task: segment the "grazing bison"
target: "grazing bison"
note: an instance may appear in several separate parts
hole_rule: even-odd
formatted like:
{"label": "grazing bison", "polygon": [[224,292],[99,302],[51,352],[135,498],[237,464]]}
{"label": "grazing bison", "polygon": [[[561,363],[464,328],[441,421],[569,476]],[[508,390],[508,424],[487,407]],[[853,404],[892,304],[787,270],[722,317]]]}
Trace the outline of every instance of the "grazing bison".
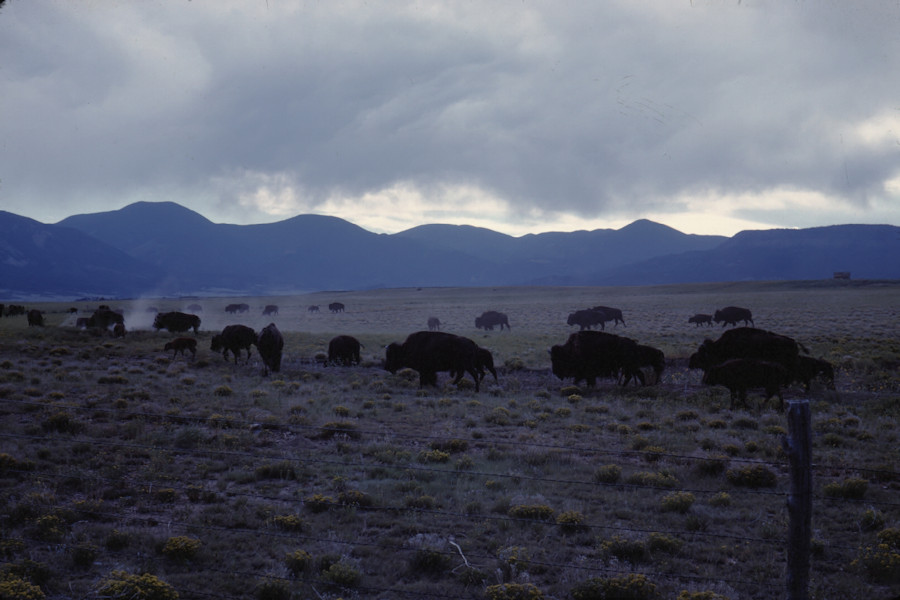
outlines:
{"label": "grazing bison", "polygon": [[345,308],[345,304],[338,302],[334,302],[329,304],[329,308],[330,312],[335,313],[344,312]]}
{"label": "grazing bison", "polygon": [[650,385],[658,383],[665,367],[665,358],[664,353],[660,350],[650,346],[638,344],[634,356],[634,362],[628,372],[627,376],[623,371],[623,386],[627,385],[631,380],[638,381],[643,385],[647,385],[646,375],[643,369],[651,369],[653,374],[653,380]]}
{"label": "grazing bison", "polygon": [[694,315],[688,319],[688,323],[694,323],[695,327],[699,327],[702,323],[712,327],[713,316],[708,314],[703,314],[699,313]]}
{"label": "grazing bison", "polygon": [[492,330],[495,326],[499,326],[502,332],[504,325],[509,331],[510,327],[507,315],[501,312],[493,311],[487,311],[475,319],[475,327],[479,329]]}
{"label": "grazing bison", "polygon": [[281,333],[274,323],[270,323],[260,331],[257,341],[257,347],[264,364],[265,374],[267,376],[270,370],[276,373],[280,371],[284,341]]}
{"label": "grazing bison", "polygon": [[166,351],[173,350],[173,360],[180,351],[186,357],[185,350],[190,351],[193,357],[196,357],[197,340],[195,338],[179,337],[165,344],[164,349]]}
{"label": "grazing bison", "polygon": [[44,323],[43,320],[43,316],[41,311],[37,309],[32,309],[27,312],[27,318],[28,326],[38,326],[43,327]]}
{"label": "grazing bison", "polygon": [[26,314],[26,310],[25,306],[21,305],[17,305],[9,304],[6,309],[6,316],[11,316],[22,315]]}
{"label": "grazing bison", "polygon": [[746,407],[746,397],[748,389],[761,388],[765,390],[765,401],[774,396],[779,396],[779,407],[783,410],[783,397],[781,388],[789,383],[788,371],[779,363],[751,358],[735,358],[714,366],[707,370],[702,380],[705,385],[722,385],[729,389],[732,409],[734,408],[736,398]]}
{"label": "grazing bison", "polygon": [[430,331],[439,331],[441,326],[441,321],[436,317],[429,317],[427,320],[427,324]]}
{"label": "grazing bison", "polygon": [[309,305],[306,310],[310,313],[318,313],[320,309],[321,308],[317,305]]}
{"label": "grazing bison", "polygon": [[601,311],[605,313],[607,317],[606,321],[614,320],[616,326],[621,322],[624,327],[625,323],[621,309],[604,306],[594,306],[591,310],[597,311]]}
{"label": "grazing bison", "polygon": [[225,311],[230,314],[241,313],[248,312],[250,309],[249,305],[245,303],[237,303],[233,304],[226,305]]}
{"label": "grazing bison", "polygon": [[477,366],[477,345],[470,339],[449,333],[428,331],[420,331],[409,335],[402,344],[395,342],[386,347],[385,369],[392,374],[405,367],[418,371],[420,387],[428,385],[437,386],[437,372],[448,371],[455,376],[453,381],[457,386],[467,372],[471,375],[475,383],[475,390],[479,392],[480,382]]}
{"label": "grazing bison", "polygon": [[824,360],[802,355],[797,357],[797,363],[794,371],[790,373],[792,382],[796,382],[803,383],[807,392],[809,391],[812,380],[819,378],[823,379],[828,389],[835,390],[834,377],[834,366],[829,362]]}
{"label": "grazing bison", "polygon": [[210,349],[215,352],[222,351],[223,357],[226,361],[228,352],[231,351],[234,356],[234,361],[236,365],[242,349],[247,349],[247,362],[252,354],[251,346],[256,344],[258,337],[255,331],[248,326],[236,324],[226,326],[221,333],[213,336]]}
{"label": "grazing bison", "polygon": [[355,338],[348,335],[339,335],[330,340],[328,348],[328,362],[347,366],[360,363],[360,351],[361,343]]}
{"label": "grazing bison", "polygon": [[196,315],[175,311],[157,314],[154,320],[153,326],[157,331],[161,329],[166,329],[171,332],[185,332],[192,328],[196,335],[202,320]]}
{"label": "grazing bison", "polygon": [[120,323],[124,324],[124,316],[118,312],[112,310],[106,305],[101,305],[94,312],[87,322],[87,327],[94,328],[106,329],[111,325]]}
{"label": "grazing bison", "polygon": [[644,376],[640,369],[640,361],[637,343],[632,339],[602,332],[590,331],[578,331],[570,335],[564,345],[554,345],[550,350],[552,371],[560,380],[570,377],[577,383],[583,379],[590,388],[595,385],[597,377],[610,377],[615,378],[624,377],[625,382],[635,379],[644,382]]}
{"label": "grazing bison", "polygon": [[126,333],[126,329],[125,328],[124,323],[116,323],[113,328],[113,337],[117,338],[124,337]]}
{"label": "grazing bison", "polygon": [[262,314],[265,316],[270,315],[277,315],[279,310],[278,305],[265,305],[264,309]]}
{"label": "grazing bison", "polygon": [[612,320],[605,311],[600,311],[593,309],[582,309],[568,315],[567,321],[567,325],[578,325],[581,330],[589,330],[592,326],[600,325],[601,329],[605,329],[605,322]]}
{"label": "grazing bison", "polygon": [[754,326],[751,312],[749,309],[733,306],[729,306],[722,309],[716,310],[713,319],[716,323],[722,322],[724,327],[728,325],[737,326],[737,321],[743,321],[745,326],[747,325]]}
{"label": "grazing bison", "polygon": [[707,371],[712,367],[734,358],[749,358],[779,363],[789,373],[795,372],[801,349],[807,351],[792,338],[760,329],[745,327],[740,327],[724,332],[717,341],[706,339],[689,359],[689,368]]}

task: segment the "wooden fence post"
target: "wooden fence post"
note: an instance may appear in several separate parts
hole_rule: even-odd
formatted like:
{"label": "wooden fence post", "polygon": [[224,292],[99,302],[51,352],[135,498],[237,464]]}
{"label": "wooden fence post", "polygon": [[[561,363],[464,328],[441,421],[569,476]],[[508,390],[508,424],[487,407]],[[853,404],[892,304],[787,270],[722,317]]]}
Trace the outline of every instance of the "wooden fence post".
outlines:
{"label": "wooden fence post", "polygon": [[809,583],[812,499],[811,428],[811,422],[809,401],[789,401],[788,416],[789,436],[783,440],[784,448],[789,458],[791,474],[791,488],[787,503],[789,519],[787,558],[787,600],[809,600]]}

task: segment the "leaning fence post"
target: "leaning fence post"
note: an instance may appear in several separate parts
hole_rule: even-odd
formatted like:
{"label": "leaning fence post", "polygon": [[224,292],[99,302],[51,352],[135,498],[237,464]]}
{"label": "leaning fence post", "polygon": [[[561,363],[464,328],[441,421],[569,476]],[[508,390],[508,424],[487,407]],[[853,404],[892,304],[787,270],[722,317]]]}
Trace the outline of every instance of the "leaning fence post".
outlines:
{"label": "leaning fence post", "polygon": [[787,556],[787,600],[808,600],[811,535],[812,489],[811,442],[811,422],[809,401],[790,401],[788,411],[789,436],[782,441],[790,462],[791,488],[787,503],[789,518],[789,526]]}

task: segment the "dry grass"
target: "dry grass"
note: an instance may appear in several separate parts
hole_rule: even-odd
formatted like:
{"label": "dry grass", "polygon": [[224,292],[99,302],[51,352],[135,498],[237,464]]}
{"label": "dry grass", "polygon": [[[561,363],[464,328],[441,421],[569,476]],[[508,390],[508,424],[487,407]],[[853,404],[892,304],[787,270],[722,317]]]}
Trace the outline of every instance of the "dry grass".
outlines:
{"label": "dry grass", "polygon": [[[390,290],[251,299],[249,315],[226,316],[228,298],[204,299],[198,359],[173,358],[161,348],[174,335],[150,330],[146,305],[174,311],[195,300],[122,301],[129,333],[123,340],[73,330],[67,304],[46,304],[46,329],[27,329],[24,318],[0,320],[0,461],[3,579],[38,586],[47,597],[94,597],[113,574],[153,575],[160,587],[190,598],[208,594],[218,597],[490,597],[516,589],[556,599],[638,582],[664,599],[705,590],[731,599],[778,597],[784,587],[787,469],[781,446],[786,417],[768,408],[730,411],[725,389],[703,387],[685,361],[701,341],[722,331],[687,325],[688,316],[730,304],[749,306],[758,326],[789,335],[838,367],[836,392],[813,387],[815,497],[812,597],[891,597],[896,572],[872,569],[879,533],[899,526],[896,422],[900,413],[899,285],[732,284],[651,288],[531,288]],[[567,312],[599,304],[621,307],[629,325],[611,330],[662,349],[670,360],[659,386],[619,389],[606,380],[596,390],[574,389],[550,376],[547,347],[565,341]],[[448,386],[445,373],[438,389],[418,390],[415,373],[388,374],[380,368],[384,345],[424,326],[432,314],[450,331],[466,335],[494,352],[501,379],[478,392]],[[236,365],[209,351],[210,336],[227,324],[240,322],[258,328],[274,320],[286,336],[283,372],[264,378],[258,358]],[[322,367],[313,358],[340,332],[363,341],[363,366],[348,368]],[[491,309],[508,313],[513,331],[475,331],[474,316]],[[347,304],[347,313],[331,315],[326,304],[337,300]],[[260,315],[265,303],[281,306],[275,318]],[[324,313],[308,314],[309,304],[321,304]],[[787,398],[807,397],[798,387]]]}

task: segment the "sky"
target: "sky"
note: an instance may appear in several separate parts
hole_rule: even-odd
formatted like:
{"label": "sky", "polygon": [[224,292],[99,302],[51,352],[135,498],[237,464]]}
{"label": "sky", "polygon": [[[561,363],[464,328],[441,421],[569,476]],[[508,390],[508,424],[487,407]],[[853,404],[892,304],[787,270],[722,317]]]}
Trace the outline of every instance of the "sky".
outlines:
{"label": "sky", "polygon": [[137,201],[174,201],[218,223],[270,223],[302,214],[334,215],[377,233],[393,233],[426,223],[469,224],[517,236],[529,233],[620,228],[637,219],[650,219],[687,233],[729,235],[748,229],[801,228],[848,223],[900,224],[900,0],[461,0],[455,1],[223,0],[0,0],[0,209],[52,224],[70,215],[115,210]]}

